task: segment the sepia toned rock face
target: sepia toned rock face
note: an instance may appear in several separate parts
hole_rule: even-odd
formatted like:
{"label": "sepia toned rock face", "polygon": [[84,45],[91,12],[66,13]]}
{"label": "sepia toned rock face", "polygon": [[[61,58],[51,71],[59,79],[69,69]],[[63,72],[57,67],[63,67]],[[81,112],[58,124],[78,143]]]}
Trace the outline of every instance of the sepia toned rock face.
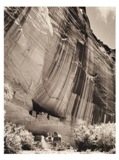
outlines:
{"label": "sepia toned rock face", "polygon": [[[114,55],[115,51],[111,49],[96,38],[91,29],[89,20],[84,7],[55,7],[41,8],[43,7],[35,8],[23,8],[13,23],[10,27],[6,24],[10,22],[5,19],[5,25],[8,26],[5,33],[5,79],[13,84],[14,91],[17,83],[24,94],[24,98],[29,95],[33,101],[33,105],[37,106],[37,110],[42,110],[54,116],[65,118],[70,121],[80,119],[85,120],[90,123],[94,123],[114,121],[115,107],[115,68]],[[25,102],[26,98],[19,99]]]}

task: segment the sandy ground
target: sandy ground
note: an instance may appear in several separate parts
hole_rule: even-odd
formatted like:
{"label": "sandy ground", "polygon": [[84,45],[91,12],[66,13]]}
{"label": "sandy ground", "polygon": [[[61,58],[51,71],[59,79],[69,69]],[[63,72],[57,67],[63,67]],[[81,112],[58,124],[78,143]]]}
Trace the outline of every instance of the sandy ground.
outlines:
{"label": "sandy ground", "polygon": [[108,154],[108,153],[96,151],[92,152],[88,151],[84,152],[85,151],[80,152],[77,152],[73,150],[57,151],[49,150],[44,150],[40,151],[19,151],[18,155],[19,154]]}

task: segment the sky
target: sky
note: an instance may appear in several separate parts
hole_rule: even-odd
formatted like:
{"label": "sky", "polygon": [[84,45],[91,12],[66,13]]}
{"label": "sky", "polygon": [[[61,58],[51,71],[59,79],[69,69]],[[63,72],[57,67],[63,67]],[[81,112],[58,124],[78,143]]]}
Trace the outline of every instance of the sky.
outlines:
{"label": "sky", "polygon": [[116,45],[115,47],[115,22],[116,20],[115,15],[116,17],[115,13],[116,11],[115,7],[87,7],[87,14],[89,18],[90,22],[91,28],[93,31],[93,32],[97,37],[99,39],[105,44],[109,46],[110,48],[115,49]]}

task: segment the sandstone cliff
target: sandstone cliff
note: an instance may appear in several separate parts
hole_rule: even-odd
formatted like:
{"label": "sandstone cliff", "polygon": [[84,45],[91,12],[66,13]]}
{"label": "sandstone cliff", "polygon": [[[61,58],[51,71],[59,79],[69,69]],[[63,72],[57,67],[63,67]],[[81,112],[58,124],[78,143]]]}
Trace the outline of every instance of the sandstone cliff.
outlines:
{"label": "sandstone cliff", "polygon": [[[21,108],[27,111],[35,110],[37,114],[40,112],[45,112],[51,115],[69,122],[74,122],[78,119],[83,119],[90,123],[108,122],[109,121],[114,122],[115,116],[115,50],[111,49],[96,37],[91,29],[91,25],[86,12],[86,8],[82,7],[47,7],[49,8],[35,7],[10,7],[5,9],[5,43],[4,47],[5,57],[5,81],[11,84],[14,91],[13,104],[23,104]],[[15,115],[10,117],[10,113],[7,117],[8,120],[13,120]],[[31,117],[28,111],[26,115]],[[11,114],[12,109],[8,109]],[[33,125],[36,125],[35,121]],[[6,109],[10,107],[6,107]],[[17,113],[17,109],[15,113]]]}

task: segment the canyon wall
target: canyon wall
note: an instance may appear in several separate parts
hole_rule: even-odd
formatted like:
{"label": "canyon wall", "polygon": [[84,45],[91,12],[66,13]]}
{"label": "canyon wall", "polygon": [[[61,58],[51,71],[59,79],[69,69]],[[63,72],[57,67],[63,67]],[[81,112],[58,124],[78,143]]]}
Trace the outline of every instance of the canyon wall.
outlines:
{"label": "canyon wall", "polygon": [[46,112],[50,115],[62,118],[69,122],[73,121],[74,122],[78,119],[86,120],[88,123],[113,122],[115,121],[115,50],[111,49],[96,37],[91,29],[91,26],[86,12],[86,8],[82,7],[33,7],[19,8],[12,7],[8,8],[5,8],[5,41],[4,45],[5,63],[5,82],[9,82],[12,86],[14,91],[14,99],[24,103],[24,105],[31,105],[29,111],[32,107],[37,113],[42,111]]}

